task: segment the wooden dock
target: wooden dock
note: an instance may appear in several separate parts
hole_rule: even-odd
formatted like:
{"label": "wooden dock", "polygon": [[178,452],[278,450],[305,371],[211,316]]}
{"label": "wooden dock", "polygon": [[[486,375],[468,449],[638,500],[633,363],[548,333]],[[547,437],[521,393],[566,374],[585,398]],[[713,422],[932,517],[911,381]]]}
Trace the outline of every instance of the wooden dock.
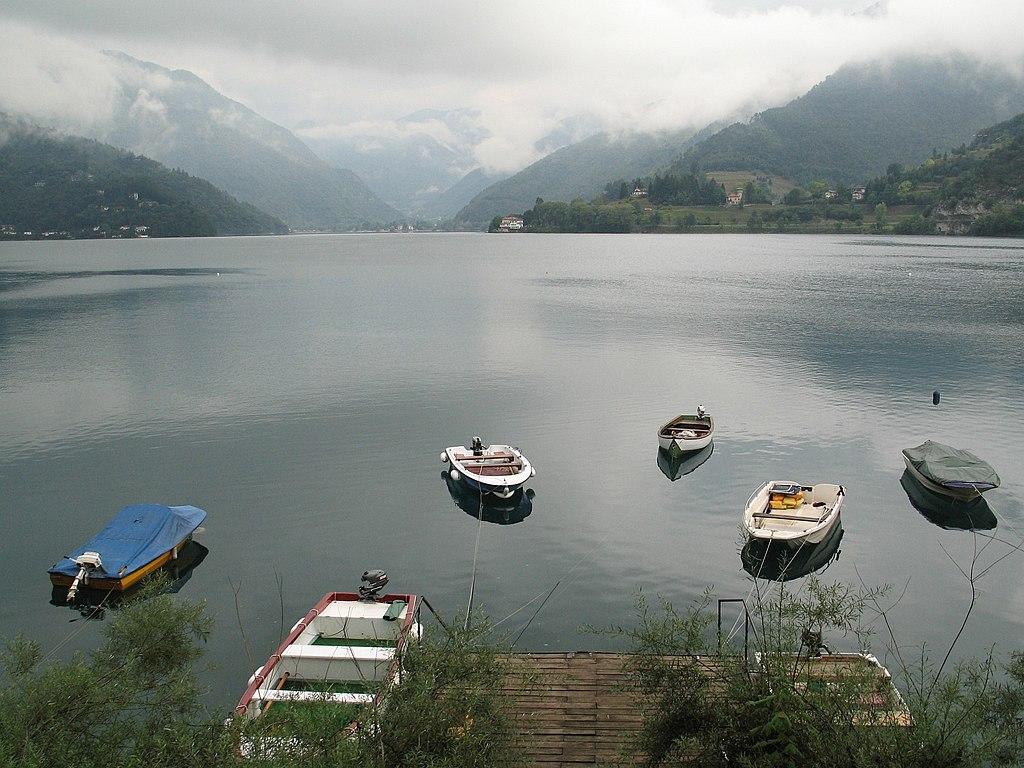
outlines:
{"label": "wooden dock", "polygon": [[[569,653],[510,654],[504,658],[510,670],[506,685],[509,709],[514,721],[516,750],[523,756],[523,765],[550,768],[577,768],[581,766],[638,763],[640,759],[629,747],[642,726],[643,719],[634,694],[628,689],[624,666],[629,654],[586,652]],[[720,662],[714,659],[703,659],[702,668],[710,661],[709,674]]]}

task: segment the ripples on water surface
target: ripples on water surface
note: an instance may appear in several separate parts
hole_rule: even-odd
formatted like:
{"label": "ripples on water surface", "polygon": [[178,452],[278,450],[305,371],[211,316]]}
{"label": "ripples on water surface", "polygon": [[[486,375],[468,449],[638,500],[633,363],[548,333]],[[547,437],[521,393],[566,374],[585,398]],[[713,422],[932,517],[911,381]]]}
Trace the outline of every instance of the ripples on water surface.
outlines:
{"label": "ripples on water surface", "polygon": [[[481,537],[477,604],[497,620],[567,576],[519,644],[528,650],[599,647],[608,640],[579,635],[576,626],[627,621],[637,587],[685,602],[710,584],[721,597],[743,596],[751,587],[740,556],[739,512],[750,491],[768,477],[844,482],[848,491],[839,557],[823,573],[829,579],[910,585],[895,620],[905,642],[946,642],[959,623],[969,589],[940,548],[966,563],[975,544],[972,533],[938,527],[912,506],[901,485],[901,449],[929,437],[973,449],[997,467],[1004,485],[986,496],[1000,523],[993,533],[1011,542],[1023,533],[1024,250],[1014,242],[769,236],[548,236],[414,235],[0,244],[0,538],[8,588],[0,605],[0,636],[23,631],[50,644],[72,629],[69,612],[50,606],[46,567],[98,529],[121,505],[142,501],[198,504],[210,513],[202,543],[211,550],[181,592],[208,599],[219,624],[210,646],[212,701],[228,704],[280,637],[277,574],[284,581],[285,629],[327,589],[352,588],[364,567],[386,567],[396,588],[424,593],[444,611],[464,610],[477,526],[440,478],[439,450],[474,434],[519,445],[539,468],[532,500],[496,515]],[[983,596],[964,649],[1019,644],[1024,625],[1023,559],[1006,558],[980,584]],[[702,466],[670,483],[657,463],[655,430],[666,418],[704,402],[719,424],[714,453]],[[241,650],[233,585],[253,657]],[[503,625],[518,632],[533,607]],[[1007,550],[997,541],[982,556],[989,562]],[[85,648],[96,638],[92,627],[74,641]]]}

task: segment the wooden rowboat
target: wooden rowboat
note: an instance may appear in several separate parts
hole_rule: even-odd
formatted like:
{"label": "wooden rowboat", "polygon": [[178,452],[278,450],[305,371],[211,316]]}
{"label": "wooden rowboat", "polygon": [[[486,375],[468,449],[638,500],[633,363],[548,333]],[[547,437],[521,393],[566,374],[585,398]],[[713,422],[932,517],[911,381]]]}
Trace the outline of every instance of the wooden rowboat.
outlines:
{"label": "wooden rowboat", "polygon": [[710,445],[713,439],[715,425],[712,417],[703,412],[703,408],[699,406],[697,414],[683,414],[676,417],[659,428],[658,432],[659,448],[671,453],[686,453],[700,450]]}

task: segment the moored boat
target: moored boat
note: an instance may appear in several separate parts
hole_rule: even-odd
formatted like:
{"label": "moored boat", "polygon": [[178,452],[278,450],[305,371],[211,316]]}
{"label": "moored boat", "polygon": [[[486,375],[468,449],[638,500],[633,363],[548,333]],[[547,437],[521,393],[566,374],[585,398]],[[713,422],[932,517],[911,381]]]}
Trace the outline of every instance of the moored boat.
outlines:
{"label": "moored boat", "polygon": [[383,571],[364,572],[359,593],[332,592],[327,594],[295,625],[264,665],[254,672],[235,709],[236,715],[249,718],[261,716],[272,706],[304,706],[317,705],[346,707],[355,722],[362,707],[381,703],[391,687],[400,681],[403,655],[409,643],[419,638],[418,598],[411,594],[378,594],[389,581]]}
{"label": "moored boat", "polygon": [[138,504],[122,508],[112,521],[94,537],[50,568],[48,572],[53,586],[68,588],[67,601],[73,601],[80,587],[107,591],[111,590],[124,591],[176,558],[206,518],[206,511],[193,506],[167,506],[152,504]]}
{"label": "moored boat", "polygon": [[477,493],[490,494],[502,499],[507,499],[521,489],[537,472],[519,449],[509,445],[497,445],[484,446],[479,437],[473,437],[471,447],[457,446],[446,448],[441,455],[442,460],[450,464],[449,475],[455,482],[462,482]]}
{"label": "moored boat", "polygon": [[[866,652],[832,652],[825,648],[817,648],[809,655],[756,653],[755,658],[761,673],[768,676],[770,689],[773,678],[785,680],[803,700],[813,707],[815,697],[822,696],[833,702],[836,696],[848,696],[850,726],[908,727],[914,724],[906,702],[894,683],[890,672],[873,654]],[[777,664],[775,671],[770,668]]]}
{"label": "moored boat", "polygon": [[[69,588],[54,585],[51,589],[51,605],[77,610],[84,618],[91,620],[103,620],[107,609],[117,609],[126,601],[130,601],[147,588],[144,582],[140,582],[125,590],[119,591],[103,590],[80,586],[74,600],[69,602],[68,597]],[[191,578],[194,570],[200,566],[209,554],[209,550],[194,539],[180,547],[176,558],[170,561],[153,573],[165,577],[160,594],[174,594],[182,590]]]}
{"label": "moored boat", "polygon": [[929,490],[956,499],[970,499],[999,486],[1001,481],[998,475],[990,465],[970,452],[928,440],[916,447],[904,449],[902,453],[908,470],[916,481]]}
{"label": "moored boat", "polygon": [[845,491],[842,485],[826,483],[807,486],[789,481],[769,481],[764,484],[749,497],[744,511],[743,524],[750,537],[800,544],[804,543],[815,544],[823,541],[835,525],[839,522]]}
{"label": "moored boat", "polygon": [[679,454],[702,450],[712,443],[715,425],[713,418],[705,412],[703,406],[698,406],[696,414],[683,414],[676,417],[659,428],[658,433],[659,447],[667,452]]}

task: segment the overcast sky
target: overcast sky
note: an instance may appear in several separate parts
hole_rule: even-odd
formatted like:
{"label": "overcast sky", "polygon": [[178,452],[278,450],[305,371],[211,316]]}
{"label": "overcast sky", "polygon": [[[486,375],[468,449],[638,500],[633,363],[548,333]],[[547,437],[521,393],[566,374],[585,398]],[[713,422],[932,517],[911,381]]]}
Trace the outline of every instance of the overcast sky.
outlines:
{"label": "overcast sky", "polygon": [[399,0],[312,2],[305,0],[132,0],[5,0],[0,6],[0,108],[42,114],[101,112],[110,81],[98,51],[112,48],[173,68],[191,69],[226,94],[287,127],[339,137],[397,130],[394,119],[423,108],[475,108],[492,137],[476,148],[479,161],[497,170],[512,170],[535,158],[533,143],[566,116],[587,114],[614,130],[682,127],[752,112],[798,95],[846,62],[902,53],[957,50],[1018,67],[1024,58],[1024,0],[889,0],[864,13],[874,0],[589,0],[512,2]]}

